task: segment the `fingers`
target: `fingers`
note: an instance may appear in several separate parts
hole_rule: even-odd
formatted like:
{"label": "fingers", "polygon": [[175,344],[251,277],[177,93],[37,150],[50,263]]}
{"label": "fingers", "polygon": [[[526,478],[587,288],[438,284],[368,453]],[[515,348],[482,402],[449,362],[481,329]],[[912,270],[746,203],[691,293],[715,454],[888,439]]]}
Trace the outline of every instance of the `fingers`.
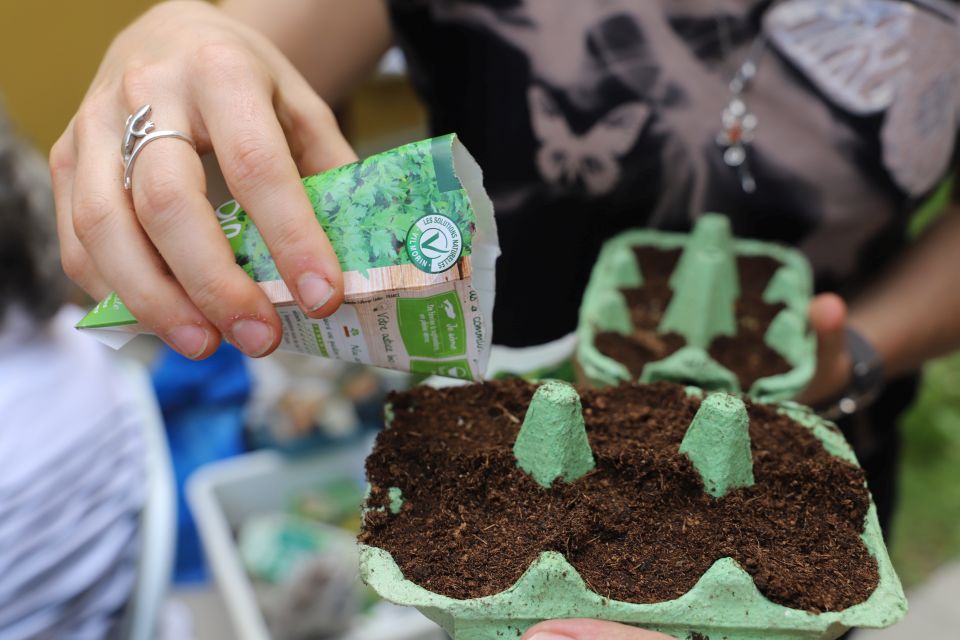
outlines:
{"label": "fingers", "polygon": [[62,267],[65,274],[92,297],[98,300],[106,296],[110,290],[96,271],[91,260],[74,232],[72,217],[72,199],[76,160],[73,148],[72,124],[52,148],[49,161],[55,202],[57,227]]}
{"label": "fingers", "polygon": [[844,328],[847,320],[847,307],[842,298],[833,293],[819,294],[812,300],[808,311],[811,326],[817,337],[817,362],[815,372],[810,384],[796,400],[809,405],[816,405],[830,400],[844,389],[849,379],[850,369],[849,356],[846,349]]}
{"label": "fingers", "polygon": [[[343,135],[333,112],[291,62],[270,45],[261,47],[262,54],[274,71],[278,89],[275,102],[277,116],[290,144],[290,149],[302,175],[313,175],[357,160],[356,154]],[[260,33],[251,36],[263,44],[268,44]]]}
{"label": "fingers", "polygon": [[291,151],[302,175],[313,175],[357,160],[356,154],[343,135],[332,111],[319,97],[300,75],[294,72],[289,77],[277,102],[277,115],[290,143]]}
{"label": "fingers", "polygon": [[[252,75],[250,61],[230,49],[213,49],[206,53],[207,58],[194,77],[199,84],[193,88],[203,120],[230,190],[254,221],[266,243],[281,275],[305,312],[314,317],[322,317],[333,312],[342,303],[343,283],[339,262],[313,211],[272,103],[272,89],[267,79]],[[232,91],[208,91],[202,86],[216,76],[222,86],[232,86]]]}
{"label": "fingers", "polygon": [[[192,49],[183,69],[151,60],[124,68],[115,87],[90,92],[63,140],[51,155],[65,271],[96,298],[114,289],[142,323],[188,357],[204,357],[216,349],[221,332],[250,356],[265,355],[276,347],[282,332],[275,310],[261,291],[238,266],[205,196],[205,182],[198,156],[183,141],[168,137],[151,141],[138,157],[131,194],[121,189],[122,168],[117,142],[122,118],[147,102],[154,104],[157,129],[187,130],[204,150],[215,149],[229,188],[257,225],[283,277],[305,311],[316,318],[331,314],[342,302],[343,286],[339,262],[317,219],[300,180],[298,165],[312,174],[356,159],[341,135],[331,112],[287,63],[271,70],[241,43],[224,41]],[[273,89],[278,81],[290,87],[282,100]]]}
{"label": "fingers", "polygon": [[[202,358],[211,354],[219,345],[219,333],[192,302],[171,274],[137,221],[128,196],[122,186],[122,166],[117,142],[118,132],[113,111],[98,112],[88,108],[75,119],[75,133],[77,141],[77,162],[70,201],[72,223],[76,236],[98,273],[116,292],[135,316],[180,353],[191,358]],[[61,184],[60,199],[65,198],[65,190]]]}
{"label": "fingers", "polygon": [[[256,284],[235,262],[234,255],[218,224],[216,216],[205,195],[205,178],[200,158],[189,144],[177,138],[162,138],[151,142],[143,149],[134,167],[132,190],[136,215],[143,229],[193,304],[234,344],[249,356],[258,357],[273,351],[279,342],[282,331],[278,317],[271,303]],[[155,105],[156,118],[163,123],[163,128],[178,128],[175,105]]]}
{"label": "fingers", "polygon": [[613,623],[594,620],[575,619],[573,620],[559,620],[544,622],[533,627],[523,635],[522,640],[674,640],[670,636],[629,626]]}
{"label": "fingers", "polygon": [[833,340],[838,339],[842,341],[843,337],[843,331],[846,320],[847,310],[845,302],[838,295],[831,293],[824,293],[816,296],[811,302],[809,310],[810,321],[813,328],[821,339],[826,338]]}

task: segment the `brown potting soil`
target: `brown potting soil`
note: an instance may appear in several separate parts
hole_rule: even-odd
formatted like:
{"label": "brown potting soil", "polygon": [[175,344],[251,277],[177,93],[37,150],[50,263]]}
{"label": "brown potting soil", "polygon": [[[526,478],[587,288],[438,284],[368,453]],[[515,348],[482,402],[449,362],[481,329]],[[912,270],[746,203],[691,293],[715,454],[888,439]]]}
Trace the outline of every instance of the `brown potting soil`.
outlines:
{"label": "brown potting soil", "polygon": [[[593,343],[599,352],[624,364],[634,378],[639,378],[646,364],[668,357],[687,344],[685,339],[678,333],[657,334],[657,329],[673,295],[668,281],[681,255],[680,249],[662,250],[651,247],[635,247],[634,251],[643,277],[642,287],[621,289],[631,314],[634,330],[630,336],[611,331],[598,332]],[[765,334],[774,317],[785,307],[781,304],[769,304],[763,301],[763,293],[776,270],[781,266],[781,262],[765,256],[739,256],[737,260],[741,291],[736,303],[737,334],[733,336],[717,336],[707,349],[711,357],[736,374],[742,389],[747,390],[760,378],[787,372],[791,368],[788,362],[764,341]]]}
{"label": "brown potting soil", "polygon": [[[748,403],[756,484],[715,499],[703,491],[702,482],[686,456],[678,453],[679,444],[700,403],[686,396],[681,385],[662,383],[580,391],[596,469],[574,483],[557,482],[547,491],[516,467],[512,449],[535,386],[520,379],[440,390],[424,387],[392,396],[393,425],[381,434],[366,466],[371,489],[361,542],[390,551],[407,578],[433,592],[460,599],[492,595],[511,587],[543,550],[563,553],[594,592],[622,602],[651,603],[674,599],[686,593],[719,557],[736,558],[768,599],[789,607],[817,612],[841,610],[865,600],[879,583],[877,565],[860,538],[870,500],[860,468],[829,455],[809,430],[765,405]],[[401,488],[405,504],[396,516],[388,510],[390,486]]]}

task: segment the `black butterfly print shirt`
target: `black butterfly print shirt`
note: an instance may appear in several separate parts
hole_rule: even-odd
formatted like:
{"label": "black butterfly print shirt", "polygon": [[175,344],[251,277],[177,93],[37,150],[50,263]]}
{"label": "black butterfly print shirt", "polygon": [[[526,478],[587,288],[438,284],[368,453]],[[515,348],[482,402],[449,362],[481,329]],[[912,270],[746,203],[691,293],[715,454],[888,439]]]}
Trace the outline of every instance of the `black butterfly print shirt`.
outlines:
{"label": "black butterfly print shirt", "polygon": [[[503,252],[498,268],[498,297],[494,320],[495,342],[523,347],[557,338],[574,329],[583,288],[602,242],[622,230],[639,227],[686,231],[702,212],[727,213],[737,234],[798,246],[813,263],[819,288],[854,295],[904,248],[909,217],[954,172],[960,101],[960,29],[956,5],[938,0],[914,3],[886,0],[390,0],[391,14],[398,41],[406,53],[415,85],[427,106],[433,133],[457,132],[484,169],[485,183],[495,203]],[[758,72],[744,99],[758,122],[746,155],[757,189],[745,193],[738,173],[723,161],[721,116],[730,99],[729,83],[754,49]]]}

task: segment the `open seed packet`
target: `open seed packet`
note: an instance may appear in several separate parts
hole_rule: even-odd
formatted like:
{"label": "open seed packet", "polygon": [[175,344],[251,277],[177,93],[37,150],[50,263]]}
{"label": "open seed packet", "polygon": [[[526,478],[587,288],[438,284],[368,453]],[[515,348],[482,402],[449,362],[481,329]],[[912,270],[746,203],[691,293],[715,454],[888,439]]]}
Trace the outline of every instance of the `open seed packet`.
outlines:
{"label": "open seed packet", "polygon": [[[284,330],[281,349],[400,370],[472,380],[483,378],[489,356],[495,286],[495,261],[500,252],[491,202],[483,189],[480,168],[453,134],[406,145],[302,180],[344,272],[345,304],[330,317],[315,321],[303,314],[279,274],[259,231],[238,202],[230,201],[217,208],[216,215],[240,266],[259,284],[279,312]],[[118,349],[136,334],[146,331],[116,295],[111,293],[76,325]]]}
{"label": "open seed packet", "polygon": [[585,379],[599,386],[637,380],[644,382],[668,380],[714,390],[743,392],[760,399],[789,399],[805,388],[815,369],[815,337],[808,327],[807,308],[813,291],[810,266],[800,252],[772,243],[732,238],[727,217],[709,213],[701,217],[690,234],[649,231],[629,231],[607,242],[591,275],[579,314],[577,362]]}
{"label": "open seed packet", "polygon": [[380,435],[366,466],[370,485],[360,549],[362,578],[385,599],[417,608],[458,640],[498,640],[517,637],[542,619],[594,617],[657,630],[683,640],[832,640],[852,627],[887,627],[902,618],[907,604],[883,542],[873,504],[854,454],[838,430],[798,404],[768,403],[666,383],[622,385],[599,390],[581,389],[554,380],[539,384],[510,380],[441,389],[422,387],[391,397],[388,428]]}

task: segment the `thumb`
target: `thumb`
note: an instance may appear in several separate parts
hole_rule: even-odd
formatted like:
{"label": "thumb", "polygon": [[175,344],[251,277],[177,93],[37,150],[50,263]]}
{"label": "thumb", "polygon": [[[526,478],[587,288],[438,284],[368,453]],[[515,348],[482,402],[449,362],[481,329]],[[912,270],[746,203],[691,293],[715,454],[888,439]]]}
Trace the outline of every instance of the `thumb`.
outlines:
{"label": "thumb", "polygon": [[670,636],[615,623],[592,620],[580,619],[576,620],[559,620],[544,622],[532,627],[523,635],[522,640],[675,640]]}
{"label": "thumb", "polygon": [[847,320],[847,305],[837,294],[828,293],[816,296],[811,302],[809,310],[810,324],[817,336],[817,358],[815,372],[810,384],[797,399],[804,404],[815,405],[829,400],[841,392],[849,381],[849,361],[844,330]]}

